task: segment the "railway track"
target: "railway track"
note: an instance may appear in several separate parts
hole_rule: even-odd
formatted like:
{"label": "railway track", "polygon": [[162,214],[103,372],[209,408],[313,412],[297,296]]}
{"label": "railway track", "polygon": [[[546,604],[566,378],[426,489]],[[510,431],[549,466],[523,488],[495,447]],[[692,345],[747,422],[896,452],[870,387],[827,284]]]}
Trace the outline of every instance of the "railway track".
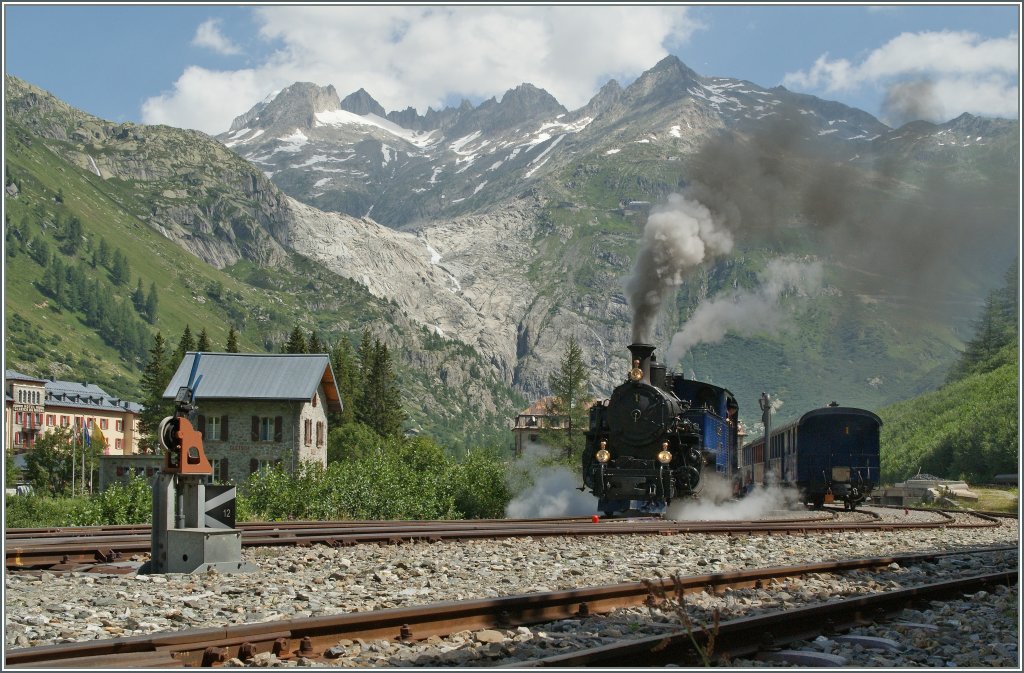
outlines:
{"label": "railway track", "polygon": [[[650,582],[611,585],[489,599],[439,603],[426,606],[248,624],[7,650],[6,666],[14,668],[138,668],[192,666],[217,666],[234,659],[254,665],[260,657],[328,663],[344,654],[344,643],[358,640],[414,643],[466,630],[505,629],[568,618],[582,619],[623,608],[643,605],[664,607],[672,599],[703,591],[713,594],[777,584],[782,580],[811,574],[865,572],[890,567],[934,562],[941,557],[1016,552],[1018,548],[1007,546],[982,550],[909,554],[682,577]],[[901,609],[911,601],[931,599],[1017,581],[1017,568],[902,589],[729,620],[716,625],[678,626],[663,634],[509,664],[516,667],[575,666],[700,665],[701,657],[734,658],[764,652],[778,653],[779,646],[826,631],[840,631],[882,611]],[[706,647],[713,635],[713,648]]]}
{"label": "railway track", "polygon": [[[843,531],[871,532],[923,528],[999,525],[997,518],[982,514],[974,515],[972,523],[959,523],[948,513],[930,510],[933,520],[922,522],[883,522],[878,515],[863,510],[856,513],[860,520],[831,511],[801,513],[797,516],[755,521],[675,521],[653,518],[595,520],[591,518],[575,518],[454,521],[396,521],[293,522],[240,524],[243,546],[252,547],[323,544],[333,546],[347,546],[363,543],[395,544],[460,539],[484,539],[551,536],[720,534],[729,535],[797,535]],[[150,531],[148,526],[88,528],[11,529],[5,532],[5,566],[9,571],[45,569],[56,571],[86,570],[91,567],[108,572],[128,572],[136,570],[130,563],[133,559],[137,563],[150,552]]]}

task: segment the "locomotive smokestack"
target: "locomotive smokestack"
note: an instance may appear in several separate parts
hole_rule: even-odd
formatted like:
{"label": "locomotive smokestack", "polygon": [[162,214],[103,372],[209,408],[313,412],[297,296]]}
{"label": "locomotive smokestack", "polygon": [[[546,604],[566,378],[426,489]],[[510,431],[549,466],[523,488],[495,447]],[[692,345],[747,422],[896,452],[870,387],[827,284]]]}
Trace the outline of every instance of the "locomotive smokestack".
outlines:
{"label": "locomotive smokestack", "polygon": [[639,367],[643,373],[643,381],[650,383],[651,379],[650,374],[651,359],[655,348],[653,345],[644,343],[633,343],[627,347],[631,353],[631,361],[639,361]]}

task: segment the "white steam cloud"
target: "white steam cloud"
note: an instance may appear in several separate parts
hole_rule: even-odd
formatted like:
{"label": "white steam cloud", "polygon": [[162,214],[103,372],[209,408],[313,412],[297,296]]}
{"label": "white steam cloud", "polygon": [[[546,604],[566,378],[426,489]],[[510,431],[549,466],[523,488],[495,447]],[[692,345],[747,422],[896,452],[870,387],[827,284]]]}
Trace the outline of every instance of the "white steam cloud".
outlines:
{"label": "white steam cloud", "polygon": [[734,245],[732,235],[715,221],[709,209],[701,203],[678,194],[671,194],[666,204],[653,207],[646,223],[639,253],[630,276],[625,283],[626,296],[633,310],[633,342],[650,342],[653,336],[654,322],[665,300],[669,298],[694,268],[712,257],[729,253]]}
{"label": "white steam cloud", "polygon": [[701,343],[718,343],[728,333],[747,335],[759,332],[774,332],[781,326],[784,317],[780,307],[780,298],[787,292],[809,297],[821,288],[823,280],[823,269],[820,262],[804,263],[777,259],[769,262],[762,276],[762,285],[752,290],[739,290],[700,304],[679,332],[673,336],[667,356],[667,362],[677,362],[694,346]]}
{"label": "white steam cloud", "polygon": [[528,447],[521,458],[514,462],[508,476],[509,485],[517,494],[506,507],[506,518],[535,518],[585,516],[598,513],[598,499],[588,492],[578,490],[582,483],[582,477],[561,466],[544,465],[544,459],[553,454],[554,449]]}
{"label": "white steam cloud", "polygon": [[758,520],[770,517],[772,513],[782,511],[804,511],[797,488],[772,485],[764,487],[759,486],[743,497],[737,500],[732,500],[732,484],[722,475],[709,475],[705,474],[702,479],[702,490],[698,499],[677,500],[670,505],[665,518],[678,521],[735,521]]}

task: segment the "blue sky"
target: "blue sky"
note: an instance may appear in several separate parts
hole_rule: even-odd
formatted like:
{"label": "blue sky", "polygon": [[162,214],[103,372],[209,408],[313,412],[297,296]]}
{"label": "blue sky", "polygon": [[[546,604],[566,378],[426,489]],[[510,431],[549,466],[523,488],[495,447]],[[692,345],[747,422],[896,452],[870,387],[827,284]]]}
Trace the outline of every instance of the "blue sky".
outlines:
{"label": "blue sky", "polygon": [[582,106],[612,77],[624,85],[671,53],[702,75],[735,77],[768,87],[777,85],[858,107],[895,126],[908,120],[896,94],[918,83],[927,91],[926,105],[914,107],[920,116],[943,122],[963,113],[1018,118],[1020,3],[945,5],[608,5],[194,5],[55,5],[4,3],[4,69],[97,117],[119,122],[160,123],[218,133],[265,96],[298,80],[334,85],[341,97],[363,87],[389,111],[414,106],[420,113],[465,99],[478,103],[527,81],[548,91],[570,110]]}

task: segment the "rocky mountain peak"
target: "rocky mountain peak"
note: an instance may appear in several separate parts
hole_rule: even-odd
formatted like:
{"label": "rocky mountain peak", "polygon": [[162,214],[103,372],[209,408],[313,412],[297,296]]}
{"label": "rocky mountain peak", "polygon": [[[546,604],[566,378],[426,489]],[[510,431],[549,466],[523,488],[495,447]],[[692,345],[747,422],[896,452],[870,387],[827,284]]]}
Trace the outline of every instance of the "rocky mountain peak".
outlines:
{"label": "rocky mountain peak", "polygon": [[529,121],[544,118],[551,118],[568,112],[549,92],[527,83],[525,83],[504,92],[500,102],[495,98],[488,99],[474,110],[463,101],[457,121],[448,133],[455,135],[479,129],[486,133],[492,133],[515,127]]}
{"label": "rocky mountain peak", "polygon": [[700,84],[701,77],[694,71],[681,62],[676,56],[670,55],[661,60],[652,68],[646,71],[626,89],[626,96],[637,103],[661,103],[678,98],[684,94],[689,87]]}
{"label": "rocky mountain peak", "polygon": [[340,104],[342,109],[349,112],[360,115],[373,114],[383,118],[386,117],[386,111],[365,89],[361,88],[359,90],[345,97]]}
{"label": "rocky mountain peak", "polygon": [[257,128],[271,130],[309,129],[314,125],[316,113],[341,109],[341,102],[333,84],[323,87],[307,82],[297,82],[284,89],[268,102],[261,102],[233,121],[230,130],[235,131],[245,128]]}

